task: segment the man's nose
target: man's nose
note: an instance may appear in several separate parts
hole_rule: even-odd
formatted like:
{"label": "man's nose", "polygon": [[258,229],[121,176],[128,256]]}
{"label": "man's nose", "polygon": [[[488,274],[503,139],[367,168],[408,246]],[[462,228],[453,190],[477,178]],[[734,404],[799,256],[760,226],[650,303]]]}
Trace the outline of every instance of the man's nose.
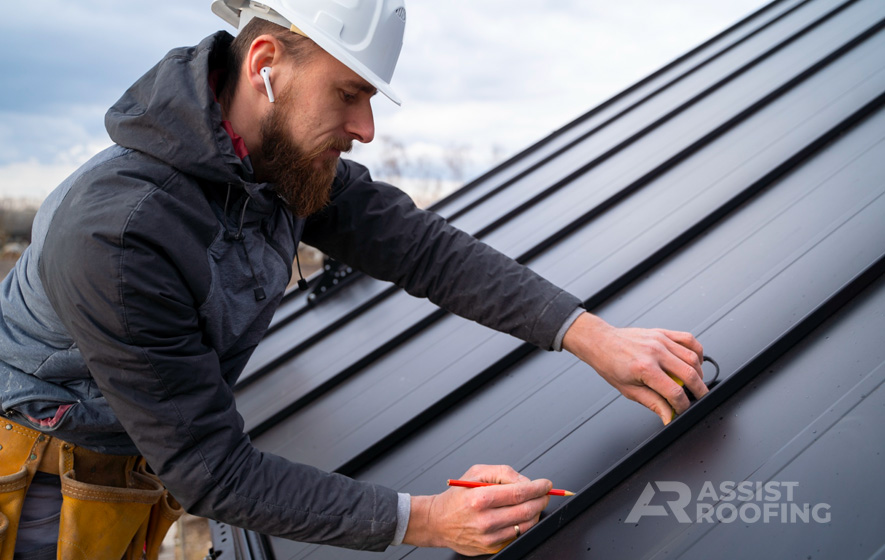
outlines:
{"label": "man's nose", "polygon": [[367,100],[355,107],[351,113],[346,126],[346,132],[354,139],[363,143],[368,143],[372,141],[375,133],[373,113],[370,101]]}

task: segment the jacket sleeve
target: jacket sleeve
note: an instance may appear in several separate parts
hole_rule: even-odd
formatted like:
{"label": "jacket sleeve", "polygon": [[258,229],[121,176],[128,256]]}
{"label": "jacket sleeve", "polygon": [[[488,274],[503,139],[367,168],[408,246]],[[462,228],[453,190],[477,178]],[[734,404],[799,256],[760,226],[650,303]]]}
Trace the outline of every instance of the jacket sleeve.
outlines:
{"label": "jacket sleeve", "polygon": [[[46,240],[41,273],[50,301],[79,348],[101,392],[149,465],[189,512],[270,535],[360,549],[383,550],[393,540],[397,517],[397,495],[393,490],[329,473],[255,449],[247,436],[231,390],[223,378],[219,357],[202,339],[197,297],[189,286],[188,275],[195,273],[185,248],[196,234],[192,223],[199,219],[173,206],[177,203],[155,188],[127,206],[105,199],[106,214],[100,198],[78,202],[67,201],[57,212]],[[160,212],[171,212],[172,218],[157,224]],[[81,219],[87,207],[91,221]]]}
{"label": "jacket sleeve", "polygon": [[446,310],[549,350],[564,323],[582,303],[579,299],[552,284],[531,270],[448,223],[440,215],[418,209],[404,192],[384,183],[373,181],[366,167],[341,159],[333,188],[331,205],[307,220],[303,240],[332,257],[376,278],[392,282],[414,296],[425,297]]}

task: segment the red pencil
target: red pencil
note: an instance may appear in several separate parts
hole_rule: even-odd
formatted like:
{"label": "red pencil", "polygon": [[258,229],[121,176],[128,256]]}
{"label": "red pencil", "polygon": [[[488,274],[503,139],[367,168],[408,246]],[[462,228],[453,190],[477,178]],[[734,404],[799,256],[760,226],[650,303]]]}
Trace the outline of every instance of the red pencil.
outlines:
{"label": "red pencil", "polygon": [[[453,486],[469,488],[492,486],[498,485],[500,483],[480,482],[459,480],[449,479],[447,482],[448,486]],[[553,489],[547,493],[548,495],[559,496],[573,496],[575,492],[559,489]]]}

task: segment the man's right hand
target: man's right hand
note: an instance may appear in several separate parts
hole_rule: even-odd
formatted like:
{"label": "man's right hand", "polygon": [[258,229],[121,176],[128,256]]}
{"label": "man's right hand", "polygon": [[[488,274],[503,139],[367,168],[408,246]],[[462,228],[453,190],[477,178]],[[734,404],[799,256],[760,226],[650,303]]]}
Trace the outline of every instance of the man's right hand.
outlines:
{"label": "man's right hand", "polygon": [[518,536],[515,526],[519,526],[519,534],[523,533],[537,523],[541,512],[549,502],[547,494],[552,488],[552,482],[544,479],[532,481],[507,466],[474,465],[460,478],[464,480],[500,483],[500,486],[473,488],[452,488],[441,494],[430,496],[411,496],[411,517],[402,543],[425,547],[447,547],[461,554],[472,556],[498,552]]}

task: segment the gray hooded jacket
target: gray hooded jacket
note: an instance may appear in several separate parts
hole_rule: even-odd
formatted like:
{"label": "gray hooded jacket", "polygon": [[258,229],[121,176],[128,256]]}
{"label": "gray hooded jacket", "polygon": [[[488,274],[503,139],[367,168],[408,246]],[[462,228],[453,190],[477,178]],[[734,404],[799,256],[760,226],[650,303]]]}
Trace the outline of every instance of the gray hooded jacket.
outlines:
{"label": "gray hooded jacket", "polygon": [[447,309],[548,349],[580,301],[430,213],[418,210],[400,190],[372,180],[365,168],[351,162],[339,162],[330,206],[303,222],[287,211],[269,185],[252,182],[249,162],[237,156],[207,78],[211,70],[223,68],[231,36],[221,31],[191,48],[175,49],[131,87],[107,113],[106,126],[115,144],[85,164],[47,197],[34,224],[31,245],[0,288],[0,398],[4,413],[17,421],[91,449],[114,454],[141,454],[187,511],[274,536],[382,551],[391,541],[396,527],[397,494],[393,490],[294,463],[252,447],[231,388],[265,331],[287,285],[299,237],[337,259],[378,278],[391,281],[416,296],[427,297]]}

